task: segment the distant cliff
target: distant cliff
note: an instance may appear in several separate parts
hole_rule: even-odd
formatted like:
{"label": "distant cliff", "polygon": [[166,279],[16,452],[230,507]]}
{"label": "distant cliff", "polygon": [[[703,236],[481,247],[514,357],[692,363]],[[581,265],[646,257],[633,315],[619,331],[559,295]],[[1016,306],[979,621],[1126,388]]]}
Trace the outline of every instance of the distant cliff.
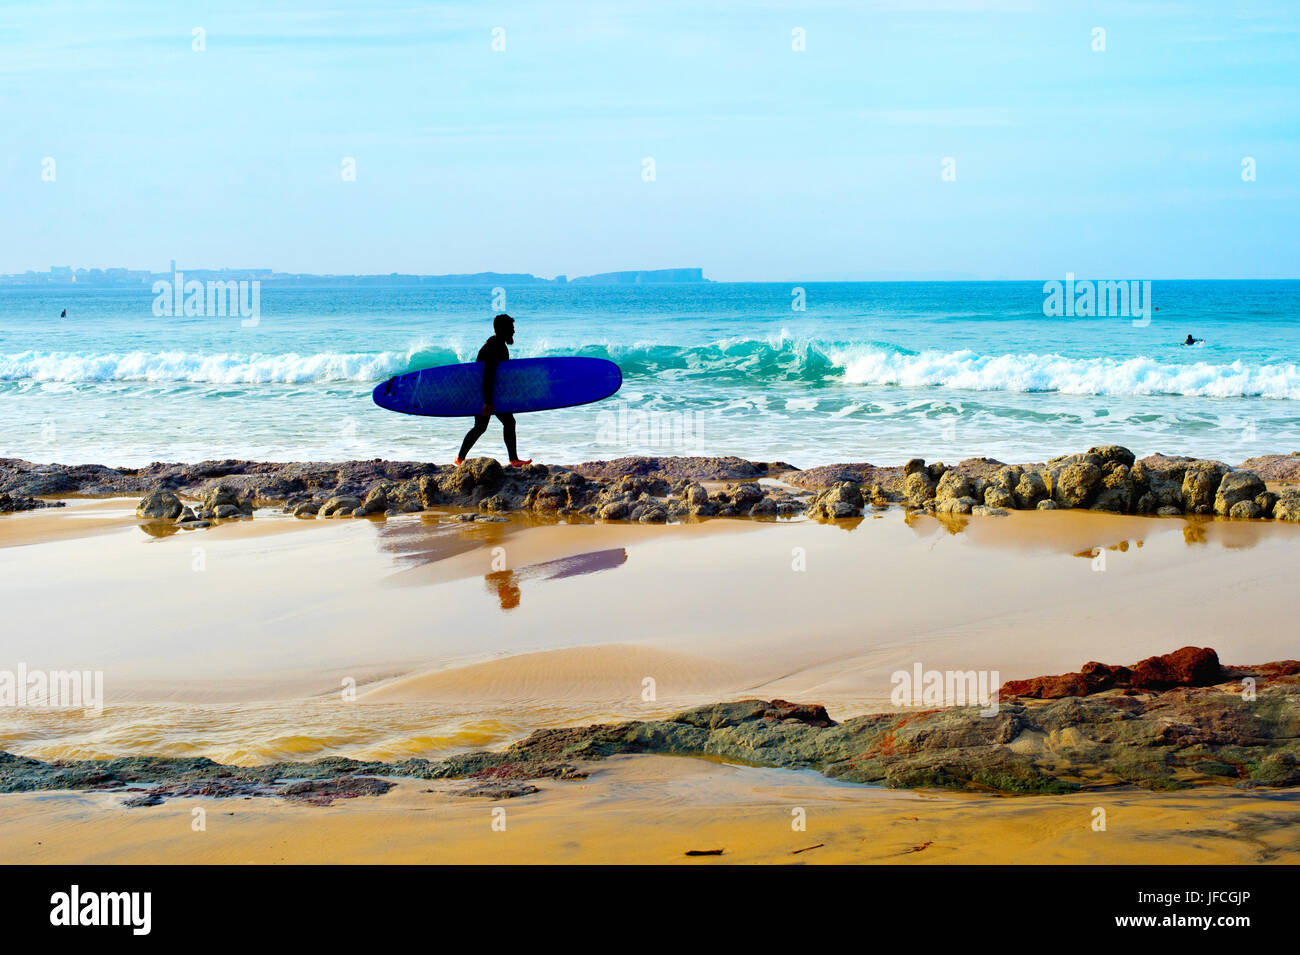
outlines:
{"label": "distant cliff", "polygon": [[591,284],[620,285],[702,283],[709,282],[704,278],[702,268],[667,269],[611,272],[579,277],[570,280],[570,284]]}

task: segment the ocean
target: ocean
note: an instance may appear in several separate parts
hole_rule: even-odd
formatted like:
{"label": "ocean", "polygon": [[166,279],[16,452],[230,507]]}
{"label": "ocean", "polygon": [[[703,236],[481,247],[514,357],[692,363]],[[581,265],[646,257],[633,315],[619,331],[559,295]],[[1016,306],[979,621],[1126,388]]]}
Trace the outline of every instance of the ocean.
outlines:
{"label": "ocean", "polygon": [[[1300,281],[1153,281],[1147,316],[1044,315],[1044,283],[723,283],[631,286],[531,285],[504,288],[505,307],[518,321],[513,356],[590,355],[617,361],[625,377],[620,394],[598,404],[519,417],[520,453],[543,462],[567,463],[637,454],[729,454],[805,467],[839,461],[900,462],[914,456],[950,462],[977,455],[1024,463],[1102,443],[1122,443],[1141,455],[1155,451],[1214,457],[1234,464],[1254,454],[1300,450]],[[375,458],[451,461],[469,421],[403,416],[375,407],[369,391],[386,377],[424,367],[472,359],[491,329],[494,290],[486,286],[279,287],[267,282],[261,289],[256,324],[235,317],[159,316],[151,288],[45,286],[0,288],[0,455],[38,461],[126,466],[232,457],[281,461]],[[505,458],[495,421],[474,451]],[[1179,344],[1189,333],[1206,341],[1190,348]]]}

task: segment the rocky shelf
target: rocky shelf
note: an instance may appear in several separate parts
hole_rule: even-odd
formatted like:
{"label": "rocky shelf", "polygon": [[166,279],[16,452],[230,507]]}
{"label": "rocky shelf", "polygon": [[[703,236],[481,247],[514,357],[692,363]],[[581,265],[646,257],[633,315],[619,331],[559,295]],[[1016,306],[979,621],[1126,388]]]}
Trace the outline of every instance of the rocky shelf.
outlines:
{"label": "rocky shelf", "polygon": [[459,467],[417,462],[368,461],[275,463],[228,460],[122,469],[96,465],[40,465],[16,459],[0,459],[0,509],[26,509],[65,495],[100,496],[144,494],[136,513],[144,520],[198,528],[220,520],[248,518],[258,507],[276,507],[301,518],[362,517],[448,507],[468,508],[486,516],[528,511],[578,519],[659,522],[714,516],[788,518],[806,514],[823,521],[860,518],[866,510],[895,506],[938,515],[1003,515],[1010,510],[1083,509],[1125,514],[1213,516],[1300,522],[1300,452],[1254,458],[1234,467],[1218,461],[1154,454],[1139,460],[1126,448],[1110,444],[1036,464],[1010,465],[988,458],[969,459],[952,466],[915,459],[896,467],[841,463],[802,470],[782,462],[752,462],[733,457],[633,457],[568,466],[501,467],[493,458],[474,458]]}
{"label": "rocky shelf", "polygon": [[702,706],[662,719],[540,730],[503,750],[475,752],[438,760],[412,759],[390,763],[335,758],[237,768],[203,758],[135,757],[47,762],[0,752],[0,792],[103,790],[128,793],[127,805],[154,805],[173,796],[274,796],[315,804],[387,792],[394,777],[468,781],[449,793],[503,799],[537,792],[528,780],[584,778],[598,760],[627,753],[703,757],[759,766],[814,770],[839,780],[901,788],[930,787],[1001,794],[1059,794],[1127,784],[1157,791],[1208,785],[1281,788],[1300,786],[1300,660],[1249,666],[1223,667],[1213,649],[1188,647],[1125,668],[1090,662],[1077,673],[1009,682],[1000,689],[998,707],[901,708],[835,722],[821,705],[747,699]]}

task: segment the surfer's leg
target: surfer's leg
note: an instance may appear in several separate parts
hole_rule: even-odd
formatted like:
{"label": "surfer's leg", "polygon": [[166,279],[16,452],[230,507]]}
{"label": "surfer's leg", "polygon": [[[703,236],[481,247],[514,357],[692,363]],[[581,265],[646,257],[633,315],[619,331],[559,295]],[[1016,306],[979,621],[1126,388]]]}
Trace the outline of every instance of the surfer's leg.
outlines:
{"label": "surfer's leg", "polygon": [[463,440],[457,460],[463,460],[476,441],[481,437],[486,430],[491,416],[487,414],[475,415],[473,426]]}
{"label": "surfer's leg", "polygon": [[519,460],[516,448],[516,426],[515,419],[513,414],[497,414],[498,419],[502,422],[503,428],[504,439],[510,462],[511,461]]}

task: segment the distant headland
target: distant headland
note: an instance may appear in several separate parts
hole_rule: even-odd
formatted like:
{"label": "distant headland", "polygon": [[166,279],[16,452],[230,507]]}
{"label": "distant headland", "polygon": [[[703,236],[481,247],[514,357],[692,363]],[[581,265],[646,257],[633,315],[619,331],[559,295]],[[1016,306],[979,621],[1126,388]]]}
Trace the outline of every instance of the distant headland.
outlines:
{"label": "distant headland", "polygon": [[[685,268],[619,271],[569,278],[563,274],[549,279],[526,273],[502,273],[490,272],[430,275],[399,273],[343,275],[277,272],[272,269],[215,269],[187,268],[181,270],[187,278],[196,280],[255,281],[268,285],[299,286],[400,286],[423,285],[450,286],[543,285],[631,285],[708,283],[701,268]],[[115,268],[74,269],[68,266],[56,266],[43,273],[32,270],[23,273],[0,274],[0,286],[150,286],[157,280],[171,281],[177,270],[174,260],[169,272]]]}

